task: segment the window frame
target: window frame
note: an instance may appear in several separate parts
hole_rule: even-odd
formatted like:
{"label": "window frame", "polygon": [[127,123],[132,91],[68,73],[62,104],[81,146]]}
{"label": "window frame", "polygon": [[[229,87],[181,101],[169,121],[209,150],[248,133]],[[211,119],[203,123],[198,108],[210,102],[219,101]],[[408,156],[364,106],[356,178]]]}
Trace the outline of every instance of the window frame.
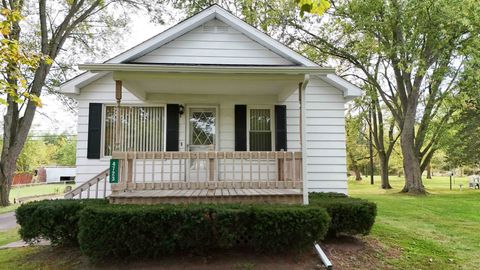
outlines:
{"label": "window frame", "polygon": [[247,144],[247,151],[254,152],[264,152],[262,151],[251,150],[250,145],[250,133],[251,131],[250,126],[250,122],[251,110],[254,109],[268,109],[270,112],[270,120],[271,142],[271,148],[270,152],[276,151],[275,150],[275,114],[274,105],[247,105],[247,132],[246,136]]}
{"label": "window frame", "polygon": [[[161,133],[162,137],[162,144],[161,151],[164,152],[166,151],[166,104],[143,104],[121,103],[119,107],[151,107],[162,108],[162,129]],[[105,123],[106,119],[106,107],[115,107],[118,105],[115,103],[104,103],[102,107],[102,115],[101,138],[101,158],[111,158],[111,155],[105,155],[105,137],[106,127]]]}

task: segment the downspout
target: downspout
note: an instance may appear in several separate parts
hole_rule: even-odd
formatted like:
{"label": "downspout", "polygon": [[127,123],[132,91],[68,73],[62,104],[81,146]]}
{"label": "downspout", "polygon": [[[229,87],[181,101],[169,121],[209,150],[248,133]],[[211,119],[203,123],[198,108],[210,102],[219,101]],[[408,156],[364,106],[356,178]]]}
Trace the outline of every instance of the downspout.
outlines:
{"label": "downspout", "polygon": [[303,195],[303,205],[309,205],[308,192],[307,166],[306,141],[306,127],[305,129],[306,124],[305,103],[305,91],[311,77],[307,74],[305,74],[303,82],[299,84],[300,121],[300,140],[302,155],[302,173]]}

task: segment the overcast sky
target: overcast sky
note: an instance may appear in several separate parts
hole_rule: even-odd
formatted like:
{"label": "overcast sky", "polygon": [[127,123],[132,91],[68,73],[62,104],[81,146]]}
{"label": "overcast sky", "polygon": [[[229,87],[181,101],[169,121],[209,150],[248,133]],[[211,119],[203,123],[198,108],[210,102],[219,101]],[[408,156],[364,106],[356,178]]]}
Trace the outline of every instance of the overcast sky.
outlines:
{"label": "overcast sky", "polygon": [[[39,109],[34,119],[31,134],[36,134],[53,133],[58,134],[60,133],[73,134],[77,133],[76,127],[77,115],[66,107],[54,96],[47,95],[42,97],[43,106]],[[157,25],[150,22],[149,23],[148,16],[135,16],[131,24],[131,30],[129,35],[124,38],[123,51],[134,46],[159,33],[170,25]],[[112,56],[116,54],[116,52],[112,52]]]}

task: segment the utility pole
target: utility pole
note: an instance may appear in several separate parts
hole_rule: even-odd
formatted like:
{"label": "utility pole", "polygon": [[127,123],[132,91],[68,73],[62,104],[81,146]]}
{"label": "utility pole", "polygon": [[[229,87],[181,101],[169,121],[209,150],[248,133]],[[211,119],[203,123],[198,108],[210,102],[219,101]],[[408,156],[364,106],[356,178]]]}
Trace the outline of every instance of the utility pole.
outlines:
{"label": "utility pole", "polygon": [[370,123],[369,128],[369,146],[370,164],[370,181],[371,185],[374,185],[374,172],[373,153],[372,134],[372,101],[370,101],[369,108],[369,119]]}

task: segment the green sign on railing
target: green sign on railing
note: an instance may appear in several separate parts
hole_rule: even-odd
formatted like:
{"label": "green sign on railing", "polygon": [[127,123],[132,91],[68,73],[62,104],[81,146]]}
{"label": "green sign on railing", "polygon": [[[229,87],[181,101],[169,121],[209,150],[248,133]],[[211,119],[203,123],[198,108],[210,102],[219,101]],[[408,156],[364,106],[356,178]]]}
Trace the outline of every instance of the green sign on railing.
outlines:
{"label": "green sign on railing", "polygon": [[109,179],[109,183],[118,183],[118,174],[119,168],[118,170],[119,164],[119,160],[117,159],[111,159],[110,162],[110,170]]}

